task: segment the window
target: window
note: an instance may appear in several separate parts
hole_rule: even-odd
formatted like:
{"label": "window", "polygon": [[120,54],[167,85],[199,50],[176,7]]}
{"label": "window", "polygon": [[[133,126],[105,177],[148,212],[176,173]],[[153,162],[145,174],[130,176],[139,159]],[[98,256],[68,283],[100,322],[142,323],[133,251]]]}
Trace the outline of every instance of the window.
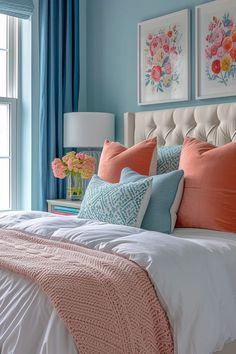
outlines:
{"label": "window", "polygon": [[17,119],[16,115],[17,93],[18,80],[17,76],[18,58],[18,20],[12,17],[0,14],[0,210],[7,210],[15,208],[17,202],[16,197],[17,193],[16,189],[17,173],[16,167],[17,155],[16,127]]}

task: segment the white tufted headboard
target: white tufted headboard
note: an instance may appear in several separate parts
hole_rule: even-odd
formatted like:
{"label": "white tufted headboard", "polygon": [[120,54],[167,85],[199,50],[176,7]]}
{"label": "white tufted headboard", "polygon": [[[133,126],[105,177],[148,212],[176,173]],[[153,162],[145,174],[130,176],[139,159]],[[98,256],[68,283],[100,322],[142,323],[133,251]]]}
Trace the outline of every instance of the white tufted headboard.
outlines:
{"label": "white tufted headboard", "polygon": [[182,144],[185,136],[191,136],[206,141],[215,145],[223,145],[234,140],[236,141],[236,103],[231,103],[227,104],[211,105],[180,108],[155,111],[150,111],[131,113],[124,113],[124,135],[125,145],[129,147],[143,140],[157,136],[159,146],[168,145]]}

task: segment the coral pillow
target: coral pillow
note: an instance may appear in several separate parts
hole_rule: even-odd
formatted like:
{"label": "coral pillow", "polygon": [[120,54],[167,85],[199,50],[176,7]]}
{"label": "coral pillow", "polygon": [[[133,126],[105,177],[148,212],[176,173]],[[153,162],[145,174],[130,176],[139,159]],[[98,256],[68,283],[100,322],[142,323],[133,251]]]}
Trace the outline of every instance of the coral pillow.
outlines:
{"label": "coral pillow", "polygon": [[98,176],[104,180],[113,183],[119,182],[122,169],[128,167],[133,170],[143,175],[151,175],[156,174],[156,163],[157,165],[156,148],[157,142],[156,138],[154,138],[149,140],[145,140],[135,145],[130,148],[127,148],[119,143],[113,142],[106,140],[104,143],[103,149],[100,160],[98,172]]}
{"label": "coral pillow", "polygon": [[186,138],[182,149],[179,168],[184,170],[185,176],[185,186],[182,200],[178,214],[177,227],[196,228],[203,228],[221,231],[236,232],[236,141],[220,147],[215,147],[214,145],[191,138]]}

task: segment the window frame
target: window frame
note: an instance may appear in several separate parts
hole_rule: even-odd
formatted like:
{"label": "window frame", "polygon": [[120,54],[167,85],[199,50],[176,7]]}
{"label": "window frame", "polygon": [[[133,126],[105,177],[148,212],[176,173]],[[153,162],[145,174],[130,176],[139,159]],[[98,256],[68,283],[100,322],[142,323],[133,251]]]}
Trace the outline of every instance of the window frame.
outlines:
{"label": "window frame", "polygon": [[0,104],[7,104],[9,108],[9,157],[2,157],[2,159],[6,158],[9,159],[10,177],[9,183],[10,187],[9,204],[9,210],[17,209],[18,201],[18,187],[19,183],[18,176],[19,176],[17,163],[19,150],[18,133],[17,125],[18,125],[17,113],[18,93],[18,67],[19,63],[18,59],[19,47],[18,49],[19,43],[18,39],[19,33],[19,24],[18,19],[11,17],[7,16],[7,24],[8,28],[7,35],[8,50],[7,53],[8,57],[7,64],[7,97],[0,97]]}
{"label": "window frame", "polygon": [[10,186],[9,205],[9,209],[5,209],[8,210],[12,210],[17,208],[17,175],[18,177],[17,168],[17,113],[17,98],[0,97],[0,104],[4,104],[8,105],[9,109],[9,156],[0,157],[0,159],[9,159],[10,177],[10,181],[9,179]]}

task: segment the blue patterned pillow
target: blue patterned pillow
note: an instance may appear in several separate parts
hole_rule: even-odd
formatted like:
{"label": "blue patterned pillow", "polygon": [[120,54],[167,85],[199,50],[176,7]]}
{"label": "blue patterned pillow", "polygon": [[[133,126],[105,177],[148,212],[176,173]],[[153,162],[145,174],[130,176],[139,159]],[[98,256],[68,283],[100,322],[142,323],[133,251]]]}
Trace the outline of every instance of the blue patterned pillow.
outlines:
{"label": "blue patterned pillow", "polygon": [[82,202],[78,217],[88,219],[97,220],[113,224],[119,224],[136,227],[140,227],[149,202],[152,188],[152,178],[145,178],[141,181],[133,183],[122,184],[118,183],[109,183],[104,181],[96,175],[94,175],[89,184]]}
{"label": "blue patterned pillow", "polygon": [[160,147],[158,148],[157,169],[157,174],[161,174],[171,172],[175,170],[178,170],[180,157],[182,148],[182,145],[174,145],[172,146],[166,146]]}

